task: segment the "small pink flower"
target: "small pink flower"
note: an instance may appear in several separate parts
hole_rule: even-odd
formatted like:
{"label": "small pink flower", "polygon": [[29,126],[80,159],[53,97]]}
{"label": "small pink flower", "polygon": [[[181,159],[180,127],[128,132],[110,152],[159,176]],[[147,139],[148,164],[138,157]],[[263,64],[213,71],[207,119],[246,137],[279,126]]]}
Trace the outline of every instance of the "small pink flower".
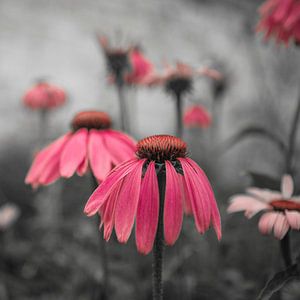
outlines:
{"label": "small pink flower", "polygon": [[282,42],[288,45],[289,41],[294,40],[297,44],[300,40],[300,4],[299,0],[268,0],[261,6],[259,11],[261,18],[257,27],[257,31],[261,31],[265,32],[265,39],[268,39],[272,36],[274,36],[278,42]]}
{"label": "small pink flower", "polygon": [[160,196],[158,180],[158,174],[164,172],[166,180],[165,195],[163,207],[164,240],[167,245],[172,245],[176,242],[181,230],[183,218],[183,212],[194,215],[196,227],[201,234],[208,230],[211,223],[215,230],[218,238],[221,239],[221,231],[220,216],[211,186],[202,169],[191,159],[186,156],[187,149],[185,143],[177,137],[165,135],[158,135],[145,138],[137,143],[137,157],[117,166],[94,192],[89,199],[85,207],[85,213],[89,216],[99,213],[101,217],[101,226],[104,225],[104,239],[108,241],[114,227],[119,242],[126,243],[130,235],[135,221],[135,231],[137,248],[140,253],[147,254],[151,251],[155,239],[159,218]]}
{"label": "small pink flower", "polygon": [[136,148],[135,142],[132,138],[121,132],[110,129],[111,123],[110,117],[105,112],[91,111],[84,111],[76,115],[72,122],[73,131],[67,133],[55,141],[37,154],[29,171],[26,177],[25,182],[35,187],[42,185],[47,185],[62,177],[70,178],[76,171],[79,176],[84,175],[88,170],[88,165],[98,181],[102,181],[114,166],[133,157]]}
{"label": "small pink flower", "polygon": [[129,54],[131,69],[131,71],[126,74],[125,78],[125,82],[129,83],[130,84],[143,84],[148,81],[148,77],[152,75],[153,70],[153,66],[151,62],[147,59],[146,58],[136,46],[134,49],[130,51],[130,56]]}
{"label": "small pink flower", "polygon": [[188,127],[195,127],[206,128],[210,126],[212,122],[211,116],[209,112],[206,110],[204,106],[200,105],[194,105],[190,107],[185,111],[183,118],[184,125]]}
{"label": "small pink flower", "polygon": [[255,188],[249,188],[246,195],[237,195],[232,197],[231,202],[228,208],[229,213],[244,211],[247,218],[251,218],[259,212],[263,211],[265,212],[261,217],[258,225],[259,229],[262,234],[269,234],[273,231],[275,237],[281,240],[285,236],[289,229],[300,230],[300,197],[292,197],[293,191],[293,181],[290,175],[285,175],[282,177],[281,192],[273,191],[265,189]]}
{"label": "small pink flower", "polygon": [[42,109],[44,110],[54,108],[60,106],[64,104],[66,100],[66,95],[64,91],[60,88],[56,86],[49,84],[45,82],[40,82],[26,92],[23,98],[23,101],[26,106],[32,109]]}

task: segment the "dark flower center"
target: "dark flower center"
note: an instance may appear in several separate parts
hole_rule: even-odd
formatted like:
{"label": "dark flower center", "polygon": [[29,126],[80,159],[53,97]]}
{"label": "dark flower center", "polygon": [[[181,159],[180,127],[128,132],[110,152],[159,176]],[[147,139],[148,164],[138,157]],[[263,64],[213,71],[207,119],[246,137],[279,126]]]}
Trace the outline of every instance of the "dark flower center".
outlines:
{"label": "dark flower center", "polygon": [[98,111],[85,111],[78,113],[73,119],[72,123],[72,127],[75,131],[81,128],[94,129],[106,129],[111,127],[111,119],[107,113]]}
{"label": "dark flower center", "polygon": [[191,92],[192,88],[192,80],[190,77],[184,76],[175,76],[171,78],[166,82],[165,88],[167,92],[177,95],[181,95],[186,93]]}
{"label": "dark flower center", "polygon": [[282,210],[280,211],[287,210],[293,210],[300,211],[300,203],[295,202],[290,200],[273,200],[275,201],[271,201],[270,204],[275,210]]}
{"label": "dark flower center", "polygon": [[152,160],[158,162],[163,162],[166,160],[174,161],[179,157],[186,157],[187,151],[186,143],[179,138],[174,136],[166,135],[155,135],[143,139],[138,142],[137,147],[137,156],[142,159],[147,158],[145,159]]}

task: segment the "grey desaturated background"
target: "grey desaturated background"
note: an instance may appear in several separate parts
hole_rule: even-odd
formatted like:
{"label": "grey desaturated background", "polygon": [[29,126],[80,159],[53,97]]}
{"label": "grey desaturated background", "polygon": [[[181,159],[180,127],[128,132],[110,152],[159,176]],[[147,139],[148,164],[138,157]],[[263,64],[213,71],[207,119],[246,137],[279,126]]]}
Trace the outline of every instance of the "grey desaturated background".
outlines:
{"label": "grey desaturated background", "polygon": [[[95,37],[96,32],[105,33],[119,43],[137,42],[142,45],[147,55],[160,70],[164,58],[171,63],[180,60],[197,67],[212,62],[223,66],[229,77],[229,83],[222,106],[215,122],[218,123],[217,133],[219,142],[223,141],[242,126],[252,123],[265,124],[274,130],[286,132],[296,100],[299,78],[298,73],[299,54],[297,50],[263,44],[261,36],[255,37],[254,30],[257,19],[256,11],[261,1],[249,1],[229,0],[223,1],[159,0],[137,1],[133,0],[97,1],[63,0],[59,1],[33,0],[0,0],[0,112],[1,116],[0,137],[0,145],[17,142],[31,143],[38,125],[38,116],[22,106],[20,100],[24,92],[37,78],[44,77],[65,88],[69,95],[69,101],[66,107],[53,112],[49,130],[51,139],[65,131],[74,113],[83,109],[97,108],[109,111],[118,126],[118,108],[115,90],[106,82],[105,63]],[[138,138],[155,133],[174,133],[174,102],[160,89],[139,88],[128,93],[127,98],[132,111],[131,122],[134,135]],[[221,169],[226,169],[226,178],[236,177],[237,169],[252,166],[274,171],[273,155],[265,155],[268,149],[264,141],[263,160],[256,163],[253,158],[259,156],[261,141],[254,140],[249,143],[244,142],[239,149],[234,148],[230,154],[224,156]],[[193,98],[211,107],[211,96],[203,79],[198,79]],[[236,166],[238,162],[237,155],[240,151],[249,153],[242,158],[244,164]],[[193,140],[205,138],[209,133],[198,133]],[[197,156],[201,149],[190,149]],[[281,124],[276,119],[279,114]]]}

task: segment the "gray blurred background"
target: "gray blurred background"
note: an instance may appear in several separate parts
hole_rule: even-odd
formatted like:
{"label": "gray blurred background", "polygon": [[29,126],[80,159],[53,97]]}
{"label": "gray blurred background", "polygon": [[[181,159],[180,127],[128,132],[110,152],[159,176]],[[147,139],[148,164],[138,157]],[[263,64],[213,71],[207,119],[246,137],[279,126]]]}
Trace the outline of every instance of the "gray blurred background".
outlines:
{"label": "gray blurred background", "polygon": [[[24,222],[30,227],[31,210],[26,206],[32,203],[33,194],[23,183],[38,133],[38,114],[25,108],[20,101],[24,93],[36,79],[43,77],[65,89],[69,96],[67,105],[52,112],[47,139],[52,140],[68,130],[72,116],[80,110],[96,108],[109,112],[114,120],[115,128],[119,127],[118,102],[114,88],[107,83],[105,61],[96,39],[96,33],[103,33],[122,44],[133,42],[141,44],[146,55],[160,71],[164,58],[171,63],[180,60],[193,66],[214,65],[226,75],[227,84],[223,95],[215,104],[209,81],[197,78],[193,94],[186,97],[186,107],[190,104],[189,99],[204,104],[213,114],[214,126],[206,130],[186,130],[184,136],[190,147],[191,156],[200,163],[209,174],[215,188],[222,214],[224,233],[224,239],[220,246],[210,235],[205,241],[189,229],[193,222],[188,223],[184,236],[169,256],[177,258],[178,253],[187,253],[187,266],[199,266],[191,274],[186,266],[172,277],[172,270],[166,284],[170,299],[253,299],[272,271],[279,263],[277,242],[270,238],[262,238],[257,231],[256,220],[248,222],[241,216],[226,216],[226,207],[229,196],[242,190],[250,181],[240,174],[247,170],[254,170],[280,178],[283,168],[283,159],[275,147],[269,141],[258,138],[247,139],[228,150],[224,145],[231,136],[250,124],[264,126],[286,139],[299,91],[299,49],[264,43],[261,35],[255,35],[255,26],[258,18],[257,9],[262,1],[232,0],[150,0],[146,1],[128,0],[105,1],[101,0],[0,0],[0,184],[6,198],[21,205],[28,217]],[[175,108],[172,99],[160,88],[131,88],[126,95],[131,114],[131,132],[137,138],[159,133],[175,134]],[[57,292],[49,291],[46,284],[33,295],[24,288],[29,281],[36,289],[34,277],[21,273],[25,261],[20,261],[21,266],[11,276],[21,292],[9,292],[14,285],[8,283],[9,288],[3,287],[2,299],[89,299],[88,292],[96,287],[85,287],[82,292],[76,294],[69,284],[79,286],[82,278],[68,279]],[[72,178],[71,183],[63,181],[63,194],[71,200],[65,201],[65,210],[74,208],[77,212],[65,227],[72,231],[73,222],[79,232],[78,251],[73,250],[71,258],[83,253],[78,267],[72,267],[70,274],[75,273],[92,258],[84,252],[84,244],[90,233],[80,232],[81,225],[90,226],[91,220],[87,220],[81,212],[90,191],[87,178],[84,189],[77,186],[83,182],[78,178]],[[111,299],[136,299],[149,299],[150,276],[142,273],[146,279],[138,297],[134,285],[137,279],[133,276],[128,284],[117,276],[114,287],[120,292],[114,292]],[[121,249],[128,249],[130,260],[135,260],[137,255],[133,243],[118,249],[118,243],[109,246],[119,258]],[[140,265],[135,267],[123,256],[121,260],[124,274],[127,267],[135,274]],[[68,266],[69,252],[65,249],[57,254],[65,263],[64,268]],[[18,232],[17,237],[31,249],[27,244],[31,234],[25,230],[24,236]],[[179,281],[183,285],[180,289],[185,295],[171,294],[174,285],[178,287]],[[195,258],[192,250],[183,250],[186,244],[201,250]],[[141,258],[147,271],[151,267],[151,257]],[[36,264],[44,264],[45,247],[39,245],[41,261]],[[256,248],[252,247],[251,238],[256,239]],[[9,246],[14,247],[15,239],[11,238]],[[90,276],[97,282],[97,273]],[[30,266],[34,269],[36,262],[30,262]],[[57,242],[53,242],[53,249],[57,249]],[[229,285],[233,292],[225,291]],[[298,299],[287,295],[285,299]]]}

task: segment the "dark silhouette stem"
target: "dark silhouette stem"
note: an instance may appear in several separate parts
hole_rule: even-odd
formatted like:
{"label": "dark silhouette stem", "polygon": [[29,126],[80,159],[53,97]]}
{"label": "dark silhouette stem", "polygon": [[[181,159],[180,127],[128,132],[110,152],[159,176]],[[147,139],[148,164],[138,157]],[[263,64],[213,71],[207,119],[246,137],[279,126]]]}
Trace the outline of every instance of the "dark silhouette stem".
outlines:
{"label": "dark silhouette stem", "polygon": [[175,94],[176,100],[176,109],[177,127],[176,134],[178,137],[182,137],[183,130],[182,121],[182,98],[181,93],[177,93]]}
{"label": "dark silhouette stem", "polygon": [[283,239],[281,240],[280,241],[281,253],[286,267],[288,267],[292,265],[291,253],[290,246],[290,235],[288,231],[287,233]]}
{"label": "dark silhouette stem", "polygon": [[165,195],[166,179],[166,175],[164,170],[160,170],[158,174],[158,180],[160,200],[159,217],[158,226],[154,245],[153,250],[153,300],[162,300],[163,298],[162,272],[163,262],[164,239],[163,232],[163,221],[164,201]]}
{"label": "dark silhouette stem", "polygon": [[38,137],[37,146],[39,150],[44,146],[47,140],[47,136],[48,120],[48,111],[45,109],[41,109],[39,113],[40,113],[39,119]]}
{"label": "dark silhouette stem", "polygon": [[[107,300],[108,298],[109,278],[108,259],[107,255],[107,251],[104,239],[103,239],[101,234],[99,231],[99,244],[101,260],[103,272],[103,277],[102,286],[98,289],[100,290],[96,294],[95,300]],[[92,185],[93,191],[98,187],[98,183],[95,177],[92,174]],[[99,226],[101,220],[100,219],[99,215],[98,214],[97,222],[96,226]]]}
{"label": "dark silhouette stem", "polygon": [[128,116],[127,114],[127,110],[124,93],[124,82],[122,76],[123,75],[118,75],[116,81],[116,86],[118,95],[119,105],[120,114],[121,126],[122,131],[128,132],[129,134],[129,129],[127,125],[127,120]]}
{"label": "dark silhouette stem", "polygon": [[293,120],[292,119],[291,129],[288,142],[288,149],[286,157],[286,173],[292,175],[293,173],[293,160],[295,149],[296,140],[299,122],[300,114],[300,96],[299,96],[295,113]]}

